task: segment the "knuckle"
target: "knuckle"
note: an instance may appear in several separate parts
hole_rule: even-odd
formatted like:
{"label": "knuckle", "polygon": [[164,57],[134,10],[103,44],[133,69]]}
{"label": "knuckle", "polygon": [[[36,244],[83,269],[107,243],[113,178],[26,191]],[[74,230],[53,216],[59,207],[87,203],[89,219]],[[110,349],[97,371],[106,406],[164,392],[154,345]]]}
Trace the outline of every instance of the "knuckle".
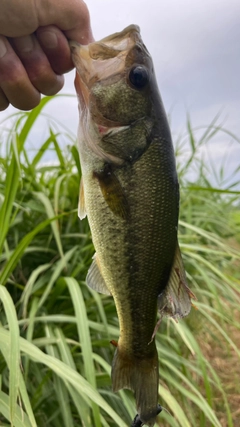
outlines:
{"label": "knuckle", "polygon": [[4,111],[9,106],[9,102],[4,96],[4,98],[0,96],[0,111]]}
{"label": "knuckle", "polygon": [[34,108],[39,105],[41,98],[40,93],[39,96],[35,96],[31,99],[28,100],[28,105],[26,106],[26,110],[30,110]]}
{"label": "knuckle", "polygon": [[44,92],[41,92],[45,95],[49,95],[48,96],[54,95],[59,92],[62,89],[64,82],[63,78],[62,80],[61,80],[57,78],[54,82],[52,80],[51,84],[49,81],[49,86],[44,89]]}
{"label": "knuckle", "polygon": [[[23,79],[13,84],[4,86],[4,91],[7,98],[7,102],[11,104],[16,108],[22,110],[30,110],[34,108],[39,104],[40,100],[40,95],[32,85],[28,79]],[[7,106],[4,108],[4,102],[2,108],[4,109],[8,107]]]}
{"label": "knuckle", "polygon": [[39,104],[40,100],[40,96],[36,96],[34,95],[33,97],[29,96],[28,95],[27,100],[25,96],[24,99],[19,98],[11,102],[14,107],[25,111],[31,110],[37,106]]}
{"label": "knuckle", "polygon": [[35,76],[32,75],[30,79],[33,86],[43,94],[45,95],[49,95],[50,96],[55,94],[61,90],[63,86],[64,82],[64,78],[63,76],[59,76],[54,73],[52,69],[50,69],[52,70],[46,69],[41,72],[34,75]]}
{"label": "knuckle", "polygon": [[0,72],[1,84],[13,86],[19,84],[23,78],[24,74],[25,76],[25,71],[22,65],[19,60],[15,60],[15,58],[11,55],[9,55],[9,60],[5,60],[3,65],[1,63]]}

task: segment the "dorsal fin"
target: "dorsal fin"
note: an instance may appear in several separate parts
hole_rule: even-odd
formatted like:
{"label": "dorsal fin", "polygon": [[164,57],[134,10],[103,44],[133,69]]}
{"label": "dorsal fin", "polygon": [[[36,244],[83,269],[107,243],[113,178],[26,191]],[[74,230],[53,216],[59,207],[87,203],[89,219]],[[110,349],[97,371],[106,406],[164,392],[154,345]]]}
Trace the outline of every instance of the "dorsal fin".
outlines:
{"label": "dorsal fin", "polygon": [[108,289],[100,270],[99,262],[96,253],[93,258],[93,261],[89,269],[87,274],[86,281],[87,285],[92,289],[100,293],[108,295],[112,295],[111,294]]}

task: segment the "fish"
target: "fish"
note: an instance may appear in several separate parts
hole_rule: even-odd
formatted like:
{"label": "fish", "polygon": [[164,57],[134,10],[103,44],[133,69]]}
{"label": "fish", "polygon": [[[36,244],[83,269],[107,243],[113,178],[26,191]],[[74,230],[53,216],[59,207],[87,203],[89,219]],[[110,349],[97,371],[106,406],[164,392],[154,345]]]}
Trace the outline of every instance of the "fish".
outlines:
{"label": "fish", "polygon": [[[126,388],[132,390],[135,397],[139,423],[153,427],[159,412],[158,397],[159,373],[155,335],[160,322],[164,315],[179,319],[190,313],[193,294],[188,287],[178,240],[179,188],[173,144],[167,118],[157,85],[152,58],[142,40],[139,27],[134,24],[121,31],[85,46],[70,41],[73,62],[76,68],[75,88],[78,94],[80,118],[78,134],[80,160],[82,173],[79,201],[79,216],[81,220],[87,215],[96,252],[86,278],[87,285],[94,290],[113,297],[118,315],[120,332],[113,360],[111,373],[113,392]],[[159,311],[160,321],[156,322]]]}

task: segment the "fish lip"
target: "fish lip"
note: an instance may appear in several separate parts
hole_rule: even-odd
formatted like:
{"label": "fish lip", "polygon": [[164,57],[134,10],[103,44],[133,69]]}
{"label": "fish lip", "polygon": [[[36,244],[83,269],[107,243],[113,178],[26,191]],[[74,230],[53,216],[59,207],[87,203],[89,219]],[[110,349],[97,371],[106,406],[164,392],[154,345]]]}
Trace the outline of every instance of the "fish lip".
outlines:
{"label": "fish lip", "polygon": [[75,50],[75,49],[80,47],[81,45],[81,44],[75,41],[71,40],[67,43],[69,43],[70,49],[73,54]]}

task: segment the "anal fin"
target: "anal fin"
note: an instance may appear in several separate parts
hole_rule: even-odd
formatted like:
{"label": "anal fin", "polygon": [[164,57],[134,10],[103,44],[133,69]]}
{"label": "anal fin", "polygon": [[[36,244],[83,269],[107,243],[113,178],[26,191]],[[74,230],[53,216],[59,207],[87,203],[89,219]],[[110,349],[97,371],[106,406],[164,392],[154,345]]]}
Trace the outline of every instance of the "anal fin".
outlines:
{"label": "anal fin", "polygon": [[99,262],[98,261],[97,254],[95,254],[93,258],[93,261],[89,269],[87,274],[86,281],[87,285],[92,289],[100,293],[108,295],[112,295],[111,294],[108,289],[100,270]]}
{"label": "anal fin", "polygon": [[176,320],[184,317],[188,315],[191,309],[191,299],[196,299],[196,298],[192,291],[188,288],[187,281],[185,271],[180,250],[178,243],[177,243],[174,260],[172,268],[167,286],[163,292],[158,296],[158,309],[161,315],[171,316]]}

